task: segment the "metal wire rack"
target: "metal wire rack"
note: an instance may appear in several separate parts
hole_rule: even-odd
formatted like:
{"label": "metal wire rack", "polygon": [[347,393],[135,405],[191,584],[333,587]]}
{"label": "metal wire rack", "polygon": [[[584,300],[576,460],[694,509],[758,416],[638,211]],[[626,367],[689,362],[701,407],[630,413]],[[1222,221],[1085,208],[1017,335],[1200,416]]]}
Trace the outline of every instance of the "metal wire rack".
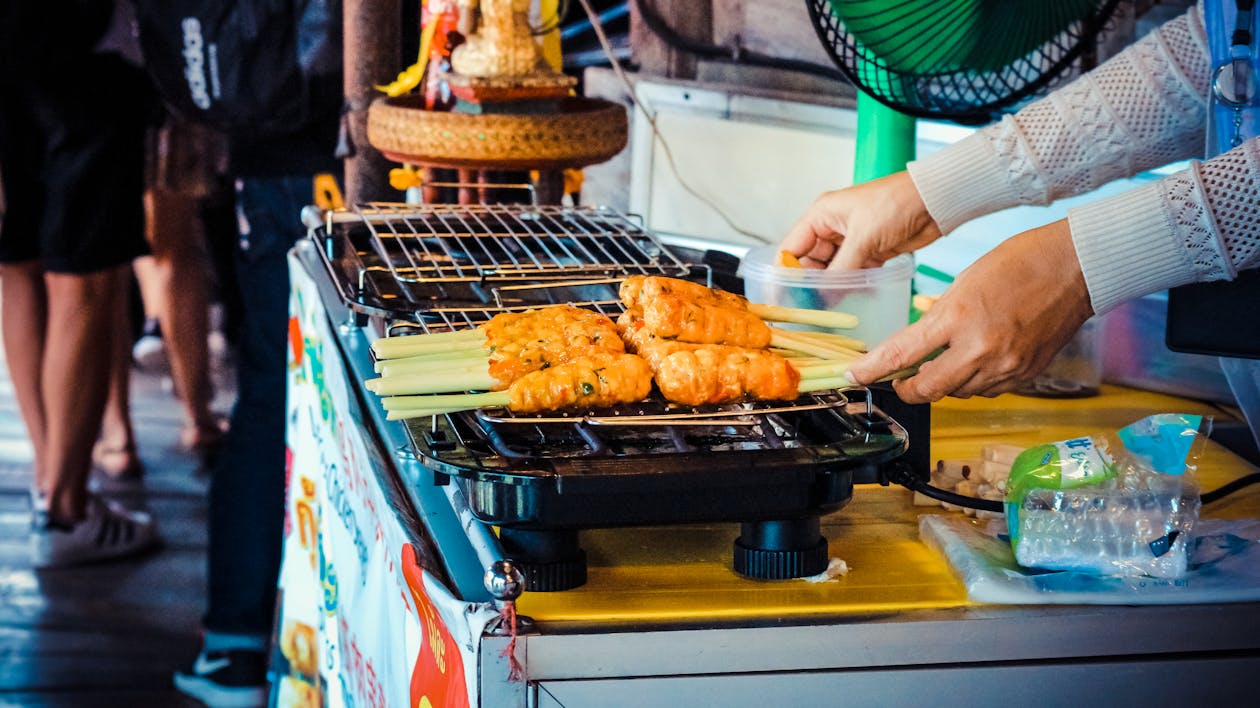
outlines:
{"label": "metal wire rack", "polygon": [[[473,329],[488,322],[497,314],[521,312],[536,308],[534,304],[509,305],[497,303],[492,307],[453,307],[439,306],[426,309],[411,320],[395,320],[386,331],[388,336],[407,336],[415,334],[428,334]],[[623,278],[603,278],[599,279],[576,281],[561,281],[516,287],[513,292],[537,291],[544,294],[531,296],[530,300],[555,301],[600,313],[614,320],[624,311],[624,305],[615,298],[616,286]],[[591,300],[559,300],[553,290],[566,291],[576,288],[598,288],[605,285],[613,297]]]}
{"label": "metal wire rack", "polygon": [[[611,208],[520,205],[413,205],[370,202],[350,210],[327,212],[321,224],[310,231],[344,300],[357,312],[411,320],[437,308],[549,304],[547,297],[560,301],[584,299],[581,287],[611,283],[632,274],[687,276],[694,268],[677,257],[632,218]],[[550,283],[553,290],[545,291],[538,287]],[[568,292],[558,292],[558,285],[567,286]]]}
{"label": "metal wire rack", "polygon": [[843,391],[830,391],[804,394],[795,401],[749,401],[699,408],[650,401],[630,406],[621,406],[598,413],[578,412],[571,414],[516,414],[505,408],[477,410],[476,415],[486,423],[528,425],[560,424],[598,426],[721,426],[744,427],[759,426],[767,423],[767,416],[814,411],[831,411],[870,414],[875,410],[868,389],[857,389],[858,394],[866,393],[865,400],[850,400]]}

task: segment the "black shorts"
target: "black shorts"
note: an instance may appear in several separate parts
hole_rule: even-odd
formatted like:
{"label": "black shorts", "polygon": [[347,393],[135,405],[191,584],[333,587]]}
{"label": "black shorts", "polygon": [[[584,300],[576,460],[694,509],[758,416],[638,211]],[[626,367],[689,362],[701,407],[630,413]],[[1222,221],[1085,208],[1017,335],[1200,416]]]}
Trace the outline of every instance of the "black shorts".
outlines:
{"label": "black shorts", "polygon": [[151,90],[144,72],[112,54],[94,56],[79,73],[58,84],[28,82],[17,85],[0,85],[0,175],[5,191],[5,213],[0,230],[0,263],[37,261],[48,272],[89,273],[123,264],[148,251],[144,235],[143,183],[145,132],[152,105]]}

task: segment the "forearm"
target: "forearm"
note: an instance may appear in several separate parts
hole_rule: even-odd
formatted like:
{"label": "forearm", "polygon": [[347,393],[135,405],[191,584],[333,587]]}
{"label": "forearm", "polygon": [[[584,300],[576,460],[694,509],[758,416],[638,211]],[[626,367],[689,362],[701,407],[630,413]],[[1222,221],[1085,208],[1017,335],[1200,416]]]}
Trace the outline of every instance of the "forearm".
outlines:
{"label": "forearm", "polygon": [[1074,242],[1095,312],[1102,313],[1129,299],[1187,283],[1234,278],[1238,271],[1260,267],[1260,139],[1253,139],[1224,154],[1140,188],[1070,211],[1069,218]]}
{"label": "forearm", "polygon": [[1065,196],[1087,192],[1107,182],[1174,161],[1202,154],[1210,64],[1200,8],[1196,7],[1184,15],[1165,24],[1095,70],[1016,113],[939,152],[910,164],[909,171],[933,218],[946,233],[972,218],[1020,204],[1046,204]]}

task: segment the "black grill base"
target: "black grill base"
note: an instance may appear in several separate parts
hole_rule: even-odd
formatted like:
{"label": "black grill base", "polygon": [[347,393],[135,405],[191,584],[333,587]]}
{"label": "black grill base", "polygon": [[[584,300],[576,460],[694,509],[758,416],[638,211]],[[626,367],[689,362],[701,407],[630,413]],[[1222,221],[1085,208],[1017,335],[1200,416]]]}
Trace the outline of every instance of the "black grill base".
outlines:
{"label": "black grill base", "polygon": [[798,578],[816,575],[826,570],[829,560],[827,540],[820,535],[819,516],[803,518],[743,523],[741,527],[741,536],[734,541],[734,571],[747,577],[771,580]]}
{"label": "black grill base", "polygon": [[[777,580],[815,576],[826,569],[829,561],[828,541],[820,533],[820,521],[818,515],[784,520],[771,520],[741,523],[741,536],[734,541],[733,569],[738,573],[754,579]],[[500,539],[506,555],[521,569],[525,577],[525,590],[535,592],[551,592],[569,590],[585,584],[587,577],[587,557],[579,542],[578,530],[569,529],[539,530],[504,528],[500,529]]]}

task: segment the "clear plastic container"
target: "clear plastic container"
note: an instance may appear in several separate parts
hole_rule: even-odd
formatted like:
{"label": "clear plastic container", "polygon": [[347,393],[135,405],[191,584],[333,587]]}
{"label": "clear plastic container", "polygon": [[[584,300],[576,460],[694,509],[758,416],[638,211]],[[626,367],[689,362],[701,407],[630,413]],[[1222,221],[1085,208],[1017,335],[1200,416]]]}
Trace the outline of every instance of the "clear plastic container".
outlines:
{"label": "clear plastic container", "polygon": [[1102,324],[1100,318],[1095,317],[1089,319],[1056,355],[1045,369],[1032,380],[1015,391],[1021,395],[1050,398],[1081,398],[1099,395],[1102,380],[1103,350]]}
{"label": "clear plastic container", "polygon": [[[881,267],[856,270],[826,270],[778,266],[779,246],[771,245],[749,249],[737,271],[744,281],[746,297],[753,302],[789,307],[846,312],[856,315],[860,321],[857,329],[839,332],[862,340],[871,348],[908,324],[914,261],[911,255],[898,256]],[[806,326],[795,326],[796,329],[819,329]]]}

